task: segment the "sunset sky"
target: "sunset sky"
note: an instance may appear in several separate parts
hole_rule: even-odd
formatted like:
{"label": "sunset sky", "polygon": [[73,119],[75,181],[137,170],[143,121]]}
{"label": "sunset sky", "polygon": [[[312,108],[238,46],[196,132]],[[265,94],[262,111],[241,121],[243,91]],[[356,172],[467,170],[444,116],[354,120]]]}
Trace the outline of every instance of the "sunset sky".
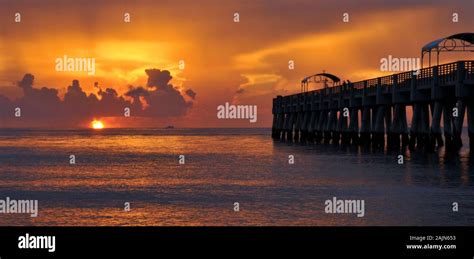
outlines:
{"label": "sunset sky", "polygon": [[[318,1],[314,0],[270,1],[197,1],[193,0],[155,1],[130,1],[120,0],[100,1],[38,1],[0,0],[0,94],[12,101],[21,98],[30,86],[20,87],[18,83],[28,73],[34,75],[33,88],[55,88],[60,99],[64,100],[68,86],[80,92],[72,81],[76,79],[84,92],[98,94],[99,89],[114,88],[117,94],[108,107],[94,115],[94,111],[77,115],[81,102],[70,106],[69,115],[31,117],[21,121],[6,118],[5,111],[0,112],[0,126],[41,126],[46,123],[50,126],[85,126],[94,118],[104,120],[108,127],[166,126],[171,124],[180,127],[271,127],[271,101],[274,96],[299,92],[302,77],[325,70],[353,82],[381,75],[380,59],[390,55],[398,57],[419,57],[421,47],[432,40],[457,33],[474,31],[474,1],[371,1]],[[251,123],[247,120],[217,120],[216,107],[225,103],[258,105],[258,123]],[[55,70],[55,59],[65,56],[95,58],[96,72],[92,77],[84,72],[59,72]],[[123,119],[121,105],[133,99],[133,90],[163,91],[151,94],[146,104],[161,111],[136,112],[132,107],[132,117]],[[474,53],[462,56],[449,54],[442,55],[442,63],[461,59],[474,59]],[[459,23],[452,23],[452,12],[459,13]],[[123,22],[125,12],[131,13],[131,23]],[[288,70],[288,60],[295,60],[295,70]],[[345,12],[350,14],[350,22],[344,23],[342,19]],[[14,22],[16,12],[21,13],[21,23]],[[178,68],[179,60],[185,61],[184,71]],[[240,23],[233,22],[236,11],[240,16]],[[169,71],[172,79],[168,82],[165,70]]]}

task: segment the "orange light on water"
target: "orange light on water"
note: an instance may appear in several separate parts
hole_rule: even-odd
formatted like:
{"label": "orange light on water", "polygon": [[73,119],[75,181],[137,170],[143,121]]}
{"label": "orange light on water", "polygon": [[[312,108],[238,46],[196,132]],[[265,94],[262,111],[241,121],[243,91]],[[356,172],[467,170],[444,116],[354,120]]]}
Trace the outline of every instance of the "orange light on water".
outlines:
{"label": "orange light on water", "polygon": [[103,122],[102,122],[98,120],[93,120],[91,123],[93,129],[103,129],[104,127],[104,126]]}

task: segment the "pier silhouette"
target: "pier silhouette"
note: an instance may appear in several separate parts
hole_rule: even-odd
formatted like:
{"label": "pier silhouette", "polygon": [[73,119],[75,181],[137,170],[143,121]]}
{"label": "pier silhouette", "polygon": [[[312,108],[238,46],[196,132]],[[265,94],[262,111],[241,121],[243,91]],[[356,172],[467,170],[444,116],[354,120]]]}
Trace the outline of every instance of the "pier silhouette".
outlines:
{"label": "pier silhouette", "polygon": [[[474,33],[462,33],[439,39],[429,43],[422,48],[422,61],[425,54],[429,54],[429,67],[356,82],[341,82],[338,77],[328,73],[317,74],[303,79],[301,83],[301,93],[285,96],[278,96],[273,99],[273,116],[272,135],[273,139],[300,142],[328,143],[347,145],[371,145],[375,148],[385,148],[396,149],[402,147],[432,151],[444,145],[449,149],[456,150],[463,145],[461,138],[466,112],[470,151],[474,149],[474,60],[463,60],[439,65],[439,53],[451,51],[474,51]],[[319,77],[326,87],[308,92],[308,84],[314,77]],[[411,127],[408,127],[407,110],[411,105],[412,111]],[[437,65],[431,66],[431,52],[437,53]],[[441,118],[443,118],[443,129],[441,129]]]}

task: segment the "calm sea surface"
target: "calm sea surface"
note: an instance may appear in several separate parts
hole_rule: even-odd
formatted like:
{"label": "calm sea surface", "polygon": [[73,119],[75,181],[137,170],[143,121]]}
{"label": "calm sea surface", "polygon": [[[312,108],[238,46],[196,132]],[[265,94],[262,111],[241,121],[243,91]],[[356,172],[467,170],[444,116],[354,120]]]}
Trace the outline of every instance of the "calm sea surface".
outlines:
{"label": "calm sea surface", "polygon": [[[0,214],[0,225],[304,225],[474,225],[474,159],[470,157],[466,147],[457,154],[445,154],[443,148],[434,154],[403,152],[406,156],[405,165],[396,164],[398,152],[374,152],[357,148],[344,148],[333,146],[292,144],[272,141],[269,129],[108,129],[100,131],[84,130],[4,130],[0,131],[0,199],[37,199],[39,203],[39,217],[33,218],[24,214]],[[324,202],[335,197],[342,199],[361,199],[365,201],[365,216],[360,218],[353,214],[326,214]],[[69,165],[69,155],[76,155],[76,165]],[[178,165],[178,155],[185,155],[185,165]],[[459,202],[459,212],[452,212],[452,202]],[[288,165],[289,154],[295,155],[295,165]],[[132,211],[124,212],[124,202],[130,202]],[[234,202],[240,203],[240,212],[234,212]],[[468,139],[464,136],[464,146],[468,146]]]}

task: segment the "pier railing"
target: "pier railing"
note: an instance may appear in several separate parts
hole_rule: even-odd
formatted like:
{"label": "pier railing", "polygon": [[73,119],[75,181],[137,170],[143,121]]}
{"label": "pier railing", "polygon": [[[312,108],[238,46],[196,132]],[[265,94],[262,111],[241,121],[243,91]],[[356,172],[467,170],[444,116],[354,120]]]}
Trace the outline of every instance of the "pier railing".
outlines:
{"label": "pier railing", "polygon": [[453,87],[459,83],[474,85],[474,61],[458,61],[437,66],[424,68],[417,71],[409,71],[356,82],[327,88],[314,90],[276,98],[273,101],[273,108],[274,112],[295,112],[304,109],[310,109],[315,101],[322,104],[318,104],[318,109],[331,109],[332,101],[337,100],[350,99],[354,97],[362,97],[379,96],[393,93],[395,91],[408,93],[414,90],[425,90],[430,89],[435,86],[448,87]]}
{"label": "pier railing", "polygon": [[474,80],[474,61],[458,61],[453,63],[443,64],[438,66],[425,68],[415,71],[409,71],[356,82],[345,85],[341,85],[329,88],[321,89],[296,94],[293,96],[312,95],[319,95],[342,94],[343,96],[350,95],[352,90],[354,94],[361,93],[365,90],[367,94],[375,94],[378,88],[382,87],[382,92],[389,92],[394,86],[401,90],[409,90],[414,80],[415,87],[429,87],[436,82],[441,85],[453,85],[460,80]]}

